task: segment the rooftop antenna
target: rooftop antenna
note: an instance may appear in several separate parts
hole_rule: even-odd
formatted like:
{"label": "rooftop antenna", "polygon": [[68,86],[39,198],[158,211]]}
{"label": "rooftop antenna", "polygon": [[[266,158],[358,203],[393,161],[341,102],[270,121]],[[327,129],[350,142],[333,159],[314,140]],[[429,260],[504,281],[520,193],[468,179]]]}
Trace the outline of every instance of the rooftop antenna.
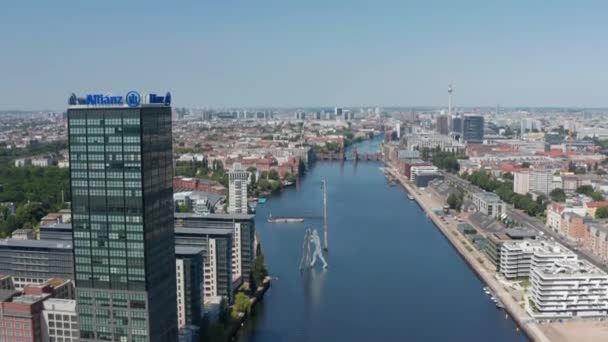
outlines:
{"label": "rooftop antenna", "polygon": [[448,115],[451,116],[452,114],[452,93],[453,91],[452,84],[449,84],[448,87]]}

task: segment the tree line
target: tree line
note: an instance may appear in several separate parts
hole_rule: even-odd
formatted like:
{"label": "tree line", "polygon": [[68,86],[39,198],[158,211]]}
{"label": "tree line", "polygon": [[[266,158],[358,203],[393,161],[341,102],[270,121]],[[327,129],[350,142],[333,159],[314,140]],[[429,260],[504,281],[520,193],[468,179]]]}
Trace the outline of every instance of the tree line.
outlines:
{"label": "tree line", "polygon": [[[17,168],[4,162],[0,167],[0,204],[0,237],[9,236],[14,230],[24,227],[33,227],[48,213],[64,208],[64,200],[70,200],[69,171],[55,166],[45,167],[29,167]],[[10,203],[14,203],[15,208],[14,213],[11,212]]]}
{"label": "tree line", "polygon": [[486,191],[494,192],[505,202],[513,205],[515,208],[523,210],[530,216],[539,216],[543,215],[547,205],[549,202],[545,196],[541,195],[534,200],[530,194],[523,195],[513,192],[513,182],[509,180],[498,180],[489,173],[484,171],[475,171],[470,174],[463,174],[462,177],[468,180],[473,184],[481,188]]}

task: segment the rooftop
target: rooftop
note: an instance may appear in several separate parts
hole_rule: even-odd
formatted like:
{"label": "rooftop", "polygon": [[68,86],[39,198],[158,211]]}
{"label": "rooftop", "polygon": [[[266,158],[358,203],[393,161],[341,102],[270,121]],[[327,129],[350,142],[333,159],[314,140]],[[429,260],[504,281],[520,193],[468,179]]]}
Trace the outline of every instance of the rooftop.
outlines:
{"label": "rooftop", "polygon": [[44,310],[55,311],[63,311],[72,313],[76,311],[76,301],[74,300],[54,298],[49,298],[43,302]]}
{"label": "rooftop", "polygon": [[479,192],[472,195],[475,197],[477,197],[482,199],[485,201],[491,201],[495,202],[497,201],[501,201],[500,197],[496,194],[491,192],[487,192],[483,191],[485,192]]}
{"label": "rooftop", "polygon": [[12,290],[0,290],[0,302],[5,302],[11,298],[19,293],[18,291]]}
{"label": "rooftop", "polygon": [[5,246],[19,248],[29,248],[52,249],[59,249],[72,250],[72,244],[57,240],[20,240],[7,238],[7,239],[0,240],[0,247]]}
{"label": "rooftop", "polygon": [[604,276],[608,277],[608,274],[607,274],[587,261],[578,259],[580,260],[560,260],[545,267],[539,268],[537,271],[546,275],[558,276],[565,275],[589,275]]}
{"label": "rooftop", "polygon": [[12,298],[12,302],[18,304],[23,304],[30,305],[40,301],[43,300],[49,296],[48,294],[44,295],[26,295],[16,296]]}
{"label": "rooftop", "polygon": [[53,224],[49,224],[43,225],[39,228],[44,229],[53,229],[68,230],[72,230],[72,226],[71,223],[51,223]]}
{"label": "rooftop", "polygon": [[203,248],[188,246],[175,245],[175,254],[178,255],[192,255],[201,254],[205,251],[204,250]]}
{"label": "rooftop", "polygon": [[174,215],[175,219],[195,219],[200,218],[198,219],[213,220],[251,220],[255,218],[255,215],[249,214],[240,214],[236,213],[232,214],[218,214],[214,213],[205,215],[193,213],[175,213]]}
{"label": "rooftop", "polygon": [[536,237],[537,235],[536,231],[532,230],[533,229],[519,228],[512,228],[505,231],[506,235],[513,239],[528,239]]}
{"label": "rooftop", "polygon": [[182,234],[185,235],[233,235],[233,229],[225,228],[215,228],[197,227],[181,228],[175,227],[175,234],[178,235]]}

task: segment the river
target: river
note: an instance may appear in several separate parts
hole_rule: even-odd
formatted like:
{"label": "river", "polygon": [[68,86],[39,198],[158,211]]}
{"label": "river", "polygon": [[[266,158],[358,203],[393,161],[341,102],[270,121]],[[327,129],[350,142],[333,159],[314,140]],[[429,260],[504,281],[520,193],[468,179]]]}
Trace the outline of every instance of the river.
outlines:
{"label": "river", "polygon": [[[483,285],[456,252],[415,203],[407,199],[405,191],[401,187],[388,185],[380,170],[381,162],[317,162],[296,187],[285,190],[257,208],[257,227],[269,271],[275,279],[263,302],[238,336],[239,342],[412,341],[479,341],[508,342],[528,340],[505,315],[482,291]],[[305,227],[315,227],[323,237],[321,178],[328,180],[329,251],[326,258],[329,265],[327,270],[318,269],[300,273],[298,266],[302,253],[302,244]],[[268,224],[265,219],[271,209],[275,216],[305,216],[303,224]],[[358,152],[376,152],[380,140],[359,144]]]}

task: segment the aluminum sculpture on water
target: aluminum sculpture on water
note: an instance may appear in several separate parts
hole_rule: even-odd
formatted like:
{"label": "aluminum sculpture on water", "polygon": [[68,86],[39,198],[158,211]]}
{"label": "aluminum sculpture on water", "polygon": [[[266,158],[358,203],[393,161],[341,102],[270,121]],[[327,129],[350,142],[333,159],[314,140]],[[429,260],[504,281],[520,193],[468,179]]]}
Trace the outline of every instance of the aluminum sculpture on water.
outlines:
{"label": "aluminum sculpture on water", "polygon": [[303,245],[303,255],[300,264],[300,270],[307,268],[313,268],[318,258],[323,264],[323,268],[327,268],[328,265],[323,256],[320,237],[317,230],[312,229],[308,228],[305,233]]}

